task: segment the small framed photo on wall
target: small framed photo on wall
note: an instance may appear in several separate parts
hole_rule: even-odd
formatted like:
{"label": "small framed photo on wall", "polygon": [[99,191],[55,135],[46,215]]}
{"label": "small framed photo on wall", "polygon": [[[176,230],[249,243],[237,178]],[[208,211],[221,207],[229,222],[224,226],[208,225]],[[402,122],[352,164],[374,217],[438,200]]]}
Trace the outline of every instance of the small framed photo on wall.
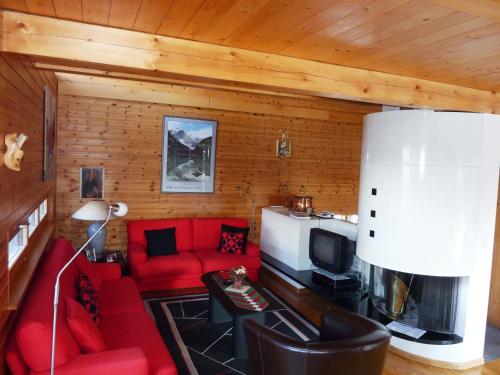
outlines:
{"label": "small framed photo on wall", "polygon": [[103,190],[104,182],[104,168],[94,168],[84,167],[80,169],[80,198],[102,199],[104,194]]}

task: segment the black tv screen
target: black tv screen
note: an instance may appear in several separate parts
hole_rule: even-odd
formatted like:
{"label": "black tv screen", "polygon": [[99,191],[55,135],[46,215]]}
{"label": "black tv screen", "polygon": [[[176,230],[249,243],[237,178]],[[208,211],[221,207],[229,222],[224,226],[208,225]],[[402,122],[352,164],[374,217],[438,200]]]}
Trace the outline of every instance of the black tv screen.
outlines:
{"label": "black tv screen", "polygon": [[349,240],[346,236],[341,235],[337,233],[318,228],[312,228],[310,232],[309,253],[310,258],[313,264],[318,267],[326,270],[335,274],[341,274],[347,272],[353,264],[354,248],[354,242]]}

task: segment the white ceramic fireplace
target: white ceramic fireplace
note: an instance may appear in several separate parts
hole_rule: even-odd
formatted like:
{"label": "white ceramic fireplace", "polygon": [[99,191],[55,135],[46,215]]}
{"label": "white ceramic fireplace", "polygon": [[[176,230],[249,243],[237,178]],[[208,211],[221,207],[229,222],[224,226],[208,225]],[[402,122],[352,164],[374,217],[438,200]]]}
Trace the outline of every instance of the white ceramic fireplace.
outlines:
{"label": "white ceramic fireplace", "polygon": [[406,352],[436,361],[441,361],[461,367],[476,364],[482,360],[491,269],[500,160],[500,116],[495,115],[417,110],[406,110],[375,113],[365,117],[362,149],[357,254],[364,261],[384,269],[418,275],[453,277],[459,278],[456,302],[455,333],[463,338],[463,342],[446,345],[433,345],[393,337],[392,345]]}

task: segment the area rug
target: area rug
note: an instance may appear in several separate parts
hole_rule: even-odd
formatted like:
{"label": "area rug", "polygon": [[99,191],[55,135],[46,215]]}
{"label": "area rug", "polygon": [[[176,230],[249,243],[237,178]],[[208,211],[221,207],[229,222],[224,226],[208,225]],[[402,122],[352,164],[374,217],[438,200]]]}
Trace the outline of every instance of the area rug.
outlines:
{"label": "area rug", "polygon": [[[199,294],[197,295],[149,299],[144,300],[147,309],[154,318],[162,336],[177,366],[179,374],[201,375],[236,374],[245,374],[247,367],[246,359],[233,359],[232,354],[232,322],[212,324],[208,320],[208,311],[209,305],[208,294]],[[277,298],[273,296],[284,308],[280,310],[266,313],[266,326],[299,340],[309,341],[318,339],[318,332],[315,328]]]}

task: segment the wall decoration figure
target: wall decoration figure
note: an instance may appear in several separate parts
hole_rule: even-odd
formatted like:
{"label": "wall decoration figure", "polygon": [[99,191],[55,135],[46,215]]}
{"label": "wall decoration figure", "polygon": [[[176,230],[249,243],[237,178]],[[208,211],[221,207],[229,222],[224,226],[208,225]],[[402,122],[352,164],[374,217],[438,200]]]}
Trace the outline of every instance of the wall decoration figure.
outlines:
{"label": "wall decoration figure", "polygon": [[215,161],[217,121],[164,116],[163,130],[162,171],[161,191],[167,193],[214,193]]}
{"label": "wall decoration figure", "polygon": [[279,129],[279,137],[276,141],[276,156],[281,159],[283,160],[287,158],[291,157],[291,141],[289,137],[288,130]]}
{"label": "wall decoration figure", "polygon": [[55,158],[54,154],[56,135],[56,118],[57,98],[47,86],[44,86],[44,159],[43,180],[46,181],[53,179],[55,175]]}
{"label": "wall decoration figure", "polygon": [[4,143],[7,148],[4,154],[2,159],[6,167],[12,170],[16,171],[20,171],[22,169],[20,167],[21,161],[24,155],[24,150],[23,152],[22,147],[28,137],[22,133],[21,134],[15,133],[11,133],[6,135],[5,134]]}
{"label": "wall decoration figure", "polygon": [[87,168],[85,167],[80,169],[80,198],[103,199],[104,173],[104,168]]}

